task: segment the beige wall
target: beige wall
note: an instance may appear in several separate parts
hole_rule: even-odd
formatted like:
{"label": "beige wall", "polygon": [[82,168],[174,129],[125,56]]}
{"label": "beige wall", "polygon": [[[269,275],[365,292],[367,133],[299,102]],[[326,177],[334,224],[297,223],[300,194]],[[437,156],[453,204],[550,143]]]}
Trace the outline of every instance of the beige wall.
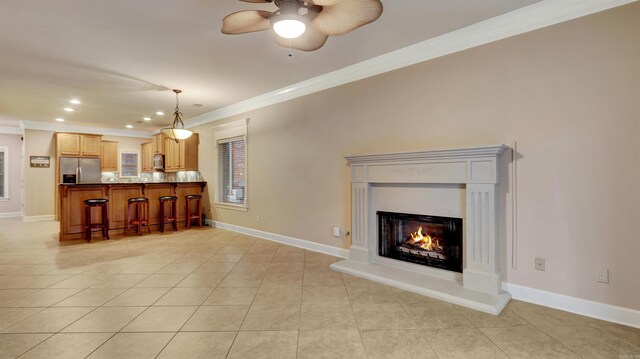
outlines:
{"label": "beige wall", "polygon": [[[636,278],[640,272],[640,240],[637,227],[640,215],[640,166],[635,166],[640,150],[640,4],[636,3],[504,40],[286,102],[250,112],[226,121],[250,117],[248,179],[249,212],[214,209],[213,218],[224,222],[345,248],[349,242],[331,237],[331,226],[350,227],[350,193],[345,155],[403,151],[518,142],[518,224],[517,269],[511,269],[511,210],[510,155],[505,154],[501,178],[500,215],[501,267],[507,282],[640,310],[640,281]],[[212,123],[196,128],[201,135],[201,168],[206,179],[214,181]],[[596,283],[597,270],[610,268],[610,284]],[[546,272],[534,271],[534,257],[546,257]]]}
{"label": "beige wall", "polygon": [[22,206],[21,181],[22,176],[21,173],[22,169],[21,165],[22,153],[22,135],[16,134],[0,134],[0,147],[6,147],[8,150],[8,157],[4,160],[8,161],[8,200],[0,200],[0,214],[15,213],[13,214],[22,212],[21,204]]}
{"label": "beige wall", "polygon": [[[52,131],[34,130],[25,130],[25,167],[24,216],[54,215],[55,211],[55,158],[56,154],[54,132]],[[119,149],[140,149],[140,143],[148,142],[152,139],[111,136],[105,135],[102,140],[118,141],[118,145]],[[28,162],[30,156],[51,156],[51,166],[49,169],[39,168],[30,168]]]}

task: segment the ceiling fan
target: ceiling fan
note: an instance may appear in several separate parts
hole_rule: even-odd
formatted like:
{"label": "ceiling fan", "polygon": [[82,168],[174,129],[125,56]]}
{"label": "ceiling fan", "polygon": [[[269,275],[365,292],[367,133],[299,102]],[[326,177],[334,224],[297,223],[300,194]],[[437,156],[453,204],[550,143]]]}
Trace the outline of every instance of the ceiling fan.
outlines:
{"label": "ceiling fan", "polygon": [[323,46],[329,36],[345,34],[378,19],[382,13],[383,7],[380,0],[239,0],[251,3],[274,3],[279,9],[274,12],[259,10],[246,10],[233,13],[223,18],[222,34],[239,34],[267,30],[273,28],[275,42],[281,46],[306,51],[314,51]]}

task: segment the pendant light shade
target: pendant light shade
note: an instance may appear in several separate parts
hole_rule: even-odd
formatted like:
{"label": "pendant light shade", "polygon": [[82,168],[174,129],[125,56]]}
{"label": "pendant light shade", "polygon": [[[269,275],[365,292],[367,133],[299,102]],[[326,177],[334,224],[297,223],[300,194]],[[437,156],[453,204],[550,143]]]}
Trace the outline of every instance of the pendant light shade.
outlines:
{"label": "pendant light shade", "polygon": [[184,129],[184,124],[181,118],[182,114],[180,111],[179,106],[178,94],[182,91],[178,89],[174,89],[173,91],[176,95],[176,107],[174,113],[174,120],[170,128],[165,128],[160,131],[164,136],[173,140],[177,143],[181,140],[184,140],[190,137],[194,133],[188,129]]}

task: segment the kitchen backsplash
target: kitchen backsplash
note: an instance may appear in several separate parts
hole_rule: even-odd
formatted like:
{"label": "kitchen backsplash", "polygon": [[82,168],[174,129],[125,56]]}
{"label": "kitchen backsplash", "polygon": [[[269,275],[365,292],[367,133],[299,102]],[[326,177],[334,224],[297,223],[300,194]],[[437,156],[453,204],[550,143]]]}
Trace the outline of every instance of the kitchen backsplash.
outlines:
{"label": "kitchen backsplash", "polygon": [[102,172],[101,182],[117,182],[121,183],[130,182],[184,182],[200,182],[205,180],[199,171],[179,171],[177,172],[147,172],[141,173],[139,177],[131,178],[120,178],[118,172]]}

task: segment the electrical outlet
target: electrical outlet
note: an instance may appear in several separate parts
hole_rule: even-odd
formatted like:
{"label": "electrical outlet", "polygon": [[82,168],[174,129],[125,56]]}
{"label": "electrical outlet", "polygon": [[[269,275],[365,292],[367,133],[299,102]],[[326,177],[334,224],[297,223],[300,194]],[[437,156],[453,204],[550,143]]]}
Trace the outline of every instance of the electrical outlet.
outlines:
{"label": "electrical outlet", "polygon": [[261,220],[259,215],[257,216],[256,217],[256,221],[259,222],[261,221],[259,220]]}
{"label": "electrical outlet", "polygon": [[608,269],[605,269],[598,272],[597,282],[604,283],[609,283],[609,273]]}
{"label": "electrical outlet", "polygon": [[339,227],[333,227],[333,236],[337,238],[339,238],[341,234],[340,231],[341,233],[341,231]]}
{"label": "electrical outlet", "polygon": [[535,260],[535,269],[541,271],[545,271],[545,259],[536,257]]}

